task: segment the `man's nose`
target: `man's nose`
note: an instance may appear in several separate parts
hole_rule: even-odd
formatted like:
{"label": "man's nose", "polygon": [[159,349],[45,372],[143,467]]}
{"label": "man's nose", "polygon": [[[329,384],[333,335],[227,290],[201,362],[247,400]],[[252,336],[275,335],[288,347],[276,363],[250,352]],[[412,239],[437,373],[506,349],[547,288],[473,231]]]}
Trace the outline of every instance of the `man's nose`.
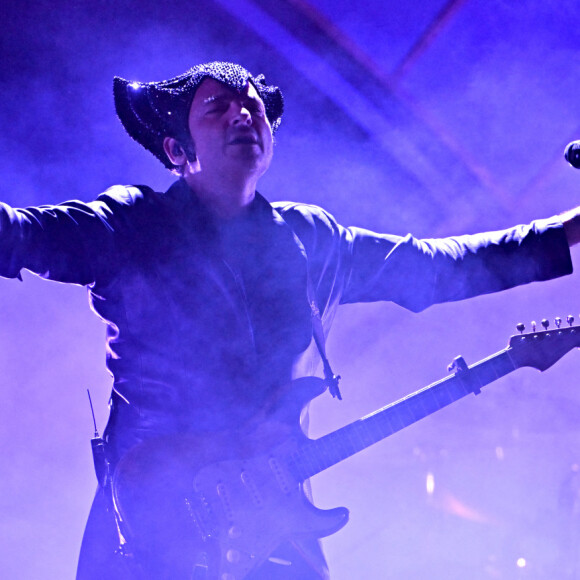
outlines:
{"label": "man's nose", "polygon": [[232,119],[232,125],[244,124],[251,125],[252,123],[252,117],[250,111],[243,105],[236,106],[236,110]]}

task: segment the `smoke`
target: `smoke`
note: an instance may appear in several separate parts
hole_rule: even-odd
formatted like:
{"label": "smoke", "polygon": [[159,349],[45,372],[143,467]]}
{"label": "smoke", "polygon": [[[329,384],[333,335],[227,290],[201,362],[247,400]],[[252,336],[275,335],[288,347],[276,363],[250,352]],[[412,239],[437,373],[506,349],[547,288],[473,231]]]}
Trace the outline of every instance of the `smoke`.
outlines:
{"label": "smoke", "polygon": [[[344,3],[312,2],[308,6],[332,22],[369,57],[355,62],[348,49],[310,24],[302,12],[293,13],[294,30],[283,15],[297,2],[253,2],[286,33],[257,28],[211,0],[154,2],[95,0],[79,3],[54,1],[2,5],[0,45],[0,144],[1,200],[16,206],[59,202],[72,198],[89,200],[114,183],[144,183],[163,190],[173,179],[158,162],[125,135],[112,109],[113,75],[147,81],[173,77],[195,63],[217,59],[238,61],[283,89],[287,107],[277,139],[274,163],[259,189],[269,200],[289,199],[322,205],[344,224],[425,237],[503,227],[552,214],[576,203],[577,178],[558,157],[580,126],[574,95],[578,82],[577,50],[580,27],[577,1],[559,2],[557,10],[537,2],[468,2],[434,37],[401,81],[401,92],[393,95],[368,72],[375,66],[388,77],[437,15],[440,1],[401,7],[399,2],[371,2],[355,11]],[[484,578],[496,573],[512,578],[518,557],[525,558],[537,578],[561,577],[557,563],[568,557],[565,533],[576,517],[558,507],[558,490],[577,460],[577,353],[571,353],[545,375],[523,370],[314,478],[315,501],[319,506],[348,505],[352,518],[345,530],[325,541],[335,580],[360,577]],[[85,389],[91,388],[100,430],[105,424],[110,381],[104,370],[104,327],[87,307],[85,289],[52,284],[27,275],[23,279],[0,282],[0,358],[2,365],[0,418],[1,470],[0,574],[7,578],[73,578],[83,526],[95,484],[88,444],[93,432]],[[434,308],[416,317],[391,304],[346,306],[339,312],[327,351],[334,367],[342,376],[343,403],[324,396],[313,404],[311,426],[316,437],[444,376],[447,363],[461,353],[470,364],[504,347],[517,322],[572,313],[579,318],[576,277]],[[439,491],[492,518],[486,523],[460,518],[437,506]],[[360,100],[354,111],[333,84],[337,79]],[[295,57],[300,48],[317,57],[312,71]],[[426,473],[432,473],[437,483],[431,501],[425,489]],[[389,135],[377,131],[373,118],[380,118]]]}

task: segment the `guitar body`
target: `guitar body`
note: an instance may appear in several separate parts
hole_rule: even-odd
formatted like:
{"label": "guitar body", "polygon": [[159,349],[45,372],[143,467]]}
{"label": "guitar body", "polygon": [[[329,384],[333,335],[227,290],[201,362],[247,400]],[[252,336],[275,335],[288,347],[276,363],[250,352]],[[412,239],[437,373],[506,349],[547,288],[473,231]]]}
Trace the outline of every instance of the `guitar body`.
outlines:
{"label": "guitar body", "polygon": [[313,506],[304,495],[301,482],[291,469],[292,454],[309,441],[300,428],[300,415],[307,402],[327,389],[321,379],[307,377],[293,382],[287,394],[243,435],[239,433],[218,433],[201,437],[179,435],[156,438],[139,444],[123,457],[116,468],[112,482],[114,503],[129,552],[143,578],[182,580],[242,580],[267,559],[274,549],[283,542],[330,535],[344,526],[349,518],[346,508],[321,510]]}

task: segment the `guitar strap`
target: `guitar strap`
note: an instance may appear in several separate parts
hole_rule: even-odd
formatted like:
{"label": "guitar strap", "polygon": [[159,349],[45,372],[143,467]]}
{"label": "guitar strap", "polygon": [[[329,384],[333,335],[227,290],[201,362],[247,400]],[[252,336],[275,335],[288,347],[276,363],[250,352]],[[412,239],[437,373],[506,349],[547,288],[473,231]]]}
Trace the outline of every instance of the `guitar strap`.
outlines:
{"label": "guitar strap", "polygon": [[[310,274],[309,261],[305,246],[296,233],[290,228],[291,234],[295,243],[302,253],[306,260],[307,296],[311,312],[312,327],[313,337],[323,364],[324,379],[329,389],[330,394],[335,398],[342,400],[341,393],[339,387],[340,375],[335,374],[332,369],[326,354],[324,330],[314,288]],[[278,217],[280,221],[288,226],[284,219],[281,215],[274,212]]]}
{"label": "guitar strap", "polygon": [[307,293],[312,315],[312,320],[313,336],[323,364],[324,377],[330,393],[335,398],[342,400],[341,393],[339,387],[339,383],[341,376],[334,373],[332,369],[326,354],[324,331],[320,311],[316,299],[314,290],[309,272],[307,272]]}

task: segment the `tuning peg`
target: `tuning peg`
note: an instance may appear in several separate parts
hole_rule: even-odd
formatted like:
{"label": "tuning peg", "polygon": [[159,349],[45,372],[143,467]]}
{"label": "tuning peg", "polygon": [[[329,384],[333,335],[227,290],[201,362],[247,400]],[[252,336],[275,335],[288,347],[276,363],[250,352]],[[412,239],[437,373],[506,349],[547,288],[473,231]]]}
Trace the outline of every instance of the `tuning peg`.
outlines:
{"label": "tuning peg", "polygon": [[571,326],[572,326],[574,322],[574,316],[570,315],[568,315],[566,319],[566,320],[570,327]]}
{"label": "tuning peg", "polygon": [[525,324],[521,323],[518,323],[516,326],[517,331],[520,332],[521,335],[525,329]]}
{"label": "tuning peg", "polygon": [[534,332],[536,331],[536,321],[533,321],[531,322],[532,332]]}
{"label": "tuning peg", "polygon": [[556,317],[554,320],[556,327],[559,328],[561,327],[562,319],[560,317]]}
{"label": "tuning peg", "polygon": [[546,331],[549,327],[550,323],[548,319],[542,319],[541,324],[542,326]]}

